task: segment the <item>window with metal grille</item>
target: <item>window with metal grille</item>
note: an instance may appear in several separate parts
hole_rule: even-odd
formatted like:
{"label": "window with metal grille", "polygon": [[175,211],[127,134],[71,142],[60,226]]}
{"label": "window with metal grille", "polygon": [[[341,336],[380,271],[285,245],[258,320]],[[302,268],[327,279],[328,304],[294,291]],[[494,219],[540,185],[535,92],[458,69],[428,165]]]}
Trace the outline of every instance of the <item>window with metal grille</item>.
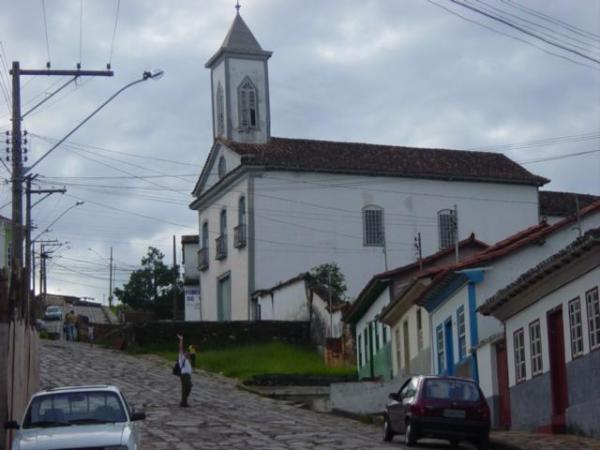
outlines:
{"label": "window with metal grille", "polygon": [[442,249],[454,246],[457,238],[457,223],[455,211],[451,209],[445,209],[438,212],[439,243],[439,248]]}
{"label": "window with metal grille", "polygon": [[379,332],[379,325],[376,323],[373,324],[375,330],[374,334],[375,338],[375,351],[378,352],[380,347]]}
{"label": "window with metal grille", "polygon": [[365,351],[365,363],[369,361],[370,359],[370,351],[369,332],[369,327],[365,327],[363,335],[364,333]]}
{"label": "window with metal grille", "polygon": [[383,209],[375,206],[370,206],[363,209],[363,240],[365,246],[384,246],[385,239],[384,228]]}
{"label": "window with metal grille", "polygon": [[257,95],[256,88],[248,78],[246,77],[238,89],[239,103],[239,114],[240,118],[239,120],[240,128],[245,129],[252,128],[256,128],[258,123],[257,114]]}
{"label": "window with metal grille", "polygon": [[461,305],[457,311],[457,327],[459,350],[459,360],[462,360],[466,355],[466,334],[465,319],[464,306]]}
{"label": "window with metal grille", "polygon": [[532,372],[532,376],[534,376],[542,373],[543,369],[542,348],[541,332],[540,323],[539,319],[529,325],[530,350],[531,356]]}
{"label": "window with metal grille", "polygon": [[401,366],[401,344],[402,346],[401,339],[401,330],[399,326],[395,331],[396,348],[396,352],[397,364],[398,372],[400,372]]}
{"label": "window with metal grille", "polygon": [[571,345],[572,359],[583,354],[583,331],[581,309],[581,303],[579,298],[569,301],[569,315],[570,329]]}
{"label": "window with metal grille", "polygon": [[524,335],[524,331],[522,328],[514,332],[513,339],[514,350],[515,370],[515,377],[516,383],[520,382],[525,381],[526,377],[526,365],[525,354]]}
{"label": "window with metal grille", "polygon": [[598,287],[586,292],[586,298],[588,322],[590,345],[590,349],[593,350],[600,347],[600,301],[598,291]]}
{"label": "window with metal grille", "polygon": [[224,100],[223,89],[220,83],[218,84],[217,93],[216,103],[217,109],[217,135],[221,137],[224,133],[225,128],[224,107]]}
{"label": "window with metal grille", "polygon": [[444,341],[443,328],[441,324],[436,328],[437,357],[438,363],[438,373],[441,374],[445,371],[445,362]]}

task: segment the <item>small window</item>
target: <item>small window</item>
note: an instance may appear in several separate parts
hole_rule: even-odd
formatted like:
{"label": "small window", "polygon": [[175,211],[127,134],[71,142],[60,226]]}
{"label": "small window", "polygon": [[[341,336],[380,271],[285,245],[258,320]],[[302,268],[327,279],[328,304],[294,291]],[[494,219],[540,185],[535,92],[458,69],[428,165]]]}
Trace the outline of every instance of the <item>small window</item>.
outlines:
{"label": "small window", "polygon": [[382,332],[383,344],[386,344],[387,342],[387,329],[386,325],[382,325]]}
{"label": "small window", "polygon": [[534,376],[542,373],[543,369],[542,348],[541,332],[540,325],[540,321],[536,320],[529,325],[530,348],[531,358],[531,364],[532,376]]}
{"label": "small window", "polygon": [[219,158],[218,167],[218,175],[219,179],[223,178],[225,175],[227,170],[226,167],[226,161],[224,156],[222,156]]}
{"label": "small window", "polygon": [[450,209],[445,209],[438,212],[439,241],[439,248],[444,249],[455,245],[457,238],[457,218],[454,210]]}
{"label": "small window", "polygon": [[524,331],[522,328],[514,332],[513,339],[514,350],[515,370],[515,376],[516,384],[526,380],[526,365],[525,354],[524,335]]}
{"label": "small window", "polygon": [[224,100],[223,89],[220,82],[217,89],[216,105],[217,109],[217,135],[222,136],[225,130],[224,109]]}
{"label": "small window", "polygon": [[438,373],[441,374],[445,371],[445,360],[444,343],[443,326],[440,324],[436,329],[436,341],[438,361]]}
{"label": "small window", "polygon": [[466,334],[465,319],[464,306],[461,305],[457,311],[457,327],[459,350],[459,359],[462,360],[466,355]]}
{"label": "small window", "polygon": [[421,309],[418,309],[416,314],[417,326],[417,341],[418,351],[422,351],[424,343],[423,339],[422,314]]}
{"label": "small window", "polygon": [[372,324],[375,331],[375,351],[378,352],[380,347],[379,334],[379,325],[376,323],[374,323]]}
{"label": "small window", "polygon": [[360,368],[363,364],[362,340],[362,335],[359,335],[358,338],[358,364]]}
{"label": "small window", "polygon": [[371,206],[363,209],[363,240],[365,246],[384,246],[385,242],[384,226],[383,209],[375,206]]}
{"label": "small window", "polygon": [[257,112],[257,93],[255,87],[248,77],[247,79],[246,77],[238,89],[239,103],[239,123],[241,129],[256,128],[258,123]]}
{"label": "small window", "polygon": [[583,333],[581,309],[581,303],[579,298],[569,301],[569,318],[570,326],[571,348],[572,359],[583,354]]}
{"label": "small window", "polygon": [[364,337],[365,349],[365,363],[369,362],[370,358],[370,348],[369,333],[369,329],[370,328],[366,327],[363,333]]}
{"label": "small window", "polygon": [[227,213],[226,209],[222,209],[220,215],[220,236],[225,236],[227,233]]}
{"label": "small window", "polygon": [[586,298],[588,322],[590,346],[591,351],[600,347],[600,303],[598,287],[586,292]]}

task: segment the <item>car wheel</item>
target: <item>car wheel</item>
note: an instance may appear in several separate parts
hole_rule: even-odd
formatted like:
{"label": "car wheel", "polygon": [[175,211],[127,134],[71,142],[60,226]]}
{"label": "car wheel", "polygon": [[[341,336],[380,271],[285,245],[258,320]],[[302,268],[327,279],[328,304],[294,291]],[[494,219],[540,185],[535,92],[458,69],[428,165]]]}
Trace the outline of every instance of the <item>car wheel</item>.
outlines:
{"label": "car wheel", "polygon": [[391,428],[388,417],[386,416],[384,420],[383,429],[383,440],[387,442],[389,442],[393,440],[394,434]]}
{"label": "car wheel", "polygon": [[453,439],[449,441],[451,447],[454,448],[458,447],[459,443],[459,441],[455,439]]}
{"label": "car wheel", "polygon": [[486,450],[488,449],[489,439],[489,435],[486,434],[481,436],[480,437],[477,443],[477,450]]}
{"label": "car wheel", "polygon": [[413,426],[411,421],[410,420],[406,422],[405,437],[404,441],[405,445],[410,447],[415,445],[417,440],[417,435],[415,427]]}

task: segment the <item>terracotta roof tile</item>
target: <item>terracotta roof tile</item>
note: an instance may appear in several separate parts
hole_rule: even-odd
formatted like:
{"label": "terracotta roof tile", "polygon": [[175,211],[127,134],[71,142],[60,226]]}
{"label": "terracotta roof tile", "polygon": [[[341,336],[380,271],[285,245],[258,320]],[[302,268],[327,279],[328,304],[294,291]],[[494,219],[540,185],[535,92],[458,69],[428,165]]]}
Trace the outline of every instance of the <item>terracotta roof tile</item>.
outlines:
{"label": "terracotta roof tile", "polygon": [[218,141],[242,156],[242,164],[284,170],[313,171],[422,178],[542,185],[549,181],[544,178],[533,174],[507,157],[498,153],[409,147],[299,139],[277,138],[273,137],[267,144],[249,144],[220,139]]}
{"label": "terracotta roof tile", "polygon": [[600,200],[600,196],[568,192],[548,191],[539,191],[539,196],[540,214],[546,216],[558,216],[565,217],[575,213],[576,209],[577,201],[579,202],[579,207],[582,208],[596,201]]}

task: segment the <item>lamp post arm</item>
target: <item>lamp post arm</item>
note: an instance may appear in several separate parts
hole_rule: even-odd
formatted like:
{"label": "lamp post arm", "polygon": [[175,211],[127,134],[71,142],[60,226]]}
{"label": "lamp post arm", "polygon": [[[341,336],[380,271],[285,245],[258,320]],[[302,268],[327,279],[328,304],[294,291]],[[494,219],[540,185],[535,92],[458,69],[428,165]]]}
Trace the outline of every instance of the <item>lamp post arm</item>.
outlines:
{"label": "lamp post arm", "polygon": [[39,237],[48,231],[49,231],[50,227],[53,225],[72,209],[83,204],[83,202],[76,202],[76,203],[72,205],[64,211],[52,222],[47,226],[45,230],[37,235],[32,241],[36,241]]}
{"label": "lamp post arm", "polygon": [[123,87],[116,92],[90,114],[72,130],[65,136],[61,139],[37,160],[34,164],[30,166],[25,169],[24,174],[26,174],[29,172],[47,156],[86,123],[105,106],[110,102],[122,92],[132,86],[136,84],[144,81],[150,78],[144,74],[143,77],[128,84]]}

